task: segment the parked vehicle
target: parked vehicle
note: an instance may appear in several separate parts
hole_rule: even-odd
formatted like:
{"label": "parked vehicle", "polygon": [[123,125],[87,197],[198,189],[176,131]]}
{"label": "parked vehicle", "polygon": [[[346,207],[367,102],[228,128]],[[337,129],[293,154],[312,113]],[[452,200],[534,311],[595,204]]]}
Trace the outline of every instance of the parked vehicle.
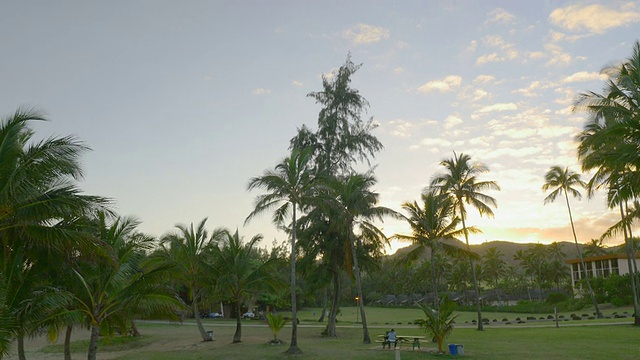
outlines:
{"label": "parked vehicle", "polygon": [[219,313],[215,312],[209,314],[209,318],[223,318],[223,315]]}
{"label": "parked vehicle", "polygon": [[256,316],[255,315],[253,312],[249,311],[245,313],[242,316],[243,319],[252,319]]}

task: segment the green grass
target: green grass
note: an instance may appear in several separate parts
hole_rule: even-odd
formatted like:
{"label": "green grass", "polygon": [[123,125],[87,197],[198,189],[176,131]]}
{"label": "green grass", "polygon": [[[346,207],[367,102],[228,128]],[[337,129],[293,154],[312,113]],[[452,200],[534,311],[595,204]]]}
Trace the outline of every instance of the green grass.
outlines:
{"label": "green grass", "polygon": [[[614,319],[573,321],[561,322],[557,329],[552,322],[534,322],[518,325],[488,325],[483,332],[475,330],[474,325],[461,323],[445,341],[445,348],[448,343],[464,344],[466,359],[551,359],[555,358],[572,359],[640,359],[640,346],[637,341],[640,336],[640,328],[631,327],[631,318],[619,319],[620,325],[605,325]],[[138,327],[143,336],[137,339],[127,338],[115,338],[111,344],[102,342],[98,348],[99,359],[177,359],[184,360],[217,358],[226,359],[277,359],[288,358],[284,353],[288,346],[291,334],[289,324],[279,334],[279,338],[285,341],[285,345],[268,345],[273,334],[263,321],[243,320],[243,343],[233,345],[231,341],[235,328],[235,320],[204,319],[205,329],[214,331],[216,342],[202,342],[192,318],[181,325],[139,323]],[[323,324],[317,323],[310,309],[301,311],[301,325],[298,329],[298,343],[304,354],[293,358],[303,360],[330,359],[394,359],[393,352],[389,350],[382,351],[380,344],[362,344],[362,324],[355,324],[355,308],[343,308],[339,318],[338,339],[328,339],[320,336]],[[420,310],[412,309],[366,308],[372,340],[393,326],[400,335],[423,335],[418,326],[406,324],[420,317]],[[448,355],[437,355],[426,352],[437,348],[435,343],[423,342],[421,351],[412,351],[410,346],[403,345],[402,360],[423,359],[461,358]],[[50,345],[37,348],[28,348],[27,358],[42,358],[42,354],[48,354],[50,359],[61,358],[62,345]],[[74,333],[73,358],[84,358],[89,343]],[[460,319],[474,319],[476,313],[460,313]],[[508,319],[515,318],[515,314],[506,313]],[[625,309],[615,309],[618,313]]]}

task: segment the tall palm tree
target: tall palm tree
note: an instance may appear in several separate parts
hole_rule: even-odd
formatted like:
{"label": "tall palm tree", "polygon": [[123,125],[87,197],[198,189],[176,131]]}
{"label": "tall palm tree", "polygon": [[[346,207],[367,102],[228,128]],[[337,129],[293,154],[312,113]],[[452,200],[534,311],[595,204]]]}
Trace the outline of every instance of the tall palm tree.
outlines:
{"label": "tall palm tree", "polygon": [[389,242],[386,237],[372,221],[382,221],[387,216],[400,217],[396,212],[388,208],[377,205],[379,194],[370,189],[377,183],[376,178],[370,173],[352,175],[345,179],[333,182],[332,190],[336,192],[336,205],[339,209],[338,217],[331,220],[339,224],[344,231],[343,235],[348,242],[351,256],[358,294],[358,302],[363,328],[363,342],[367,344],[371,342],[369,334],[364,306],[358,252],[370,256],[379,255],[384,244]]}
{"label": "tall palm tree", "polygon": [[181,285],[186,287],[198,328],[203,341],[208,341],[212,340],[205,330],[200,317],[199,306],[206,288],[214,286],[214,281],[211,275],[211,265],[203,255],[217,240],[223,230],[218,228],[210,235],[206,228],[206,217],[195,228],[193,223],[189,226],[179,224],[175,226],[179,232],[165,234],[161,239],[161,250],[155,254],[163,261],[173,266],[174,279]]}
{"label": "tall palm tree", "polygon": [[[589,183],[590,190],[608,186],[607,201],[610,208],[618,207],[622,220],[615,232],[621,229],[625,236],[628,266],[634,273],[638,273],[637,264],[631,260],[635,253],[634,243],[630,240],[633,236],[632,231],[626,210],[629,201],[635,201],[640,190],[640,163],[638,159],[640,135],[639,118],[640,112],[640,42],[636,41],[631,56],[621,63],[605,68],[601,71],[609,76],[602,94],[591,91],[582,93],[575,104],[574,110],[588,111],[589,117],[583,130],[576,138],[579,142],[578,155],[584,171],[597,170]],[[635,325],[640,326],[639,284],[635,275],[630,277],[633,295],[635,314]]]}
{"label": "tall palm tree", "polygon": [[30,122],[46,120],[41,114],[32,110],[18,109],[13,115],[0,120],[0,274],[0,291],[13,296],[0,296],[0,316],[10,317],[10,320],[0,322],[0,355],[5,354],[14,338],[18,340],[19,358],[24,359],[22,344],[24,336],[35,330],[27,327],[35,323],[27,319],[30,315],[22,306],[28,303],[38,285],[44,285],[40,275],[47,272],[46,261],[60,254],[82,247],[98,250],[91,238],[67,224],[72,219],[86,215],[109,202],[104,198],[83,195],[75,183],[83,176],[79,161],[81,153],[89,149],[73,136],[53,137],[40,141],[33,141],[34,132],[30,127]]}
{"label": "tall palm tree", "polygon": [[[441,249],[450,254],[459,252],[459,248],[444,241],[453,239],[462,234],[463,230],[458,229],[461,219],[455,216],[455,210],[453,200],[449,197],[437,193],[433,190],[428,190],[421,195],[422,205],[415,201],[402,204],[403,209],[408,213],[407,220],[412,230],[412,235],[404,235],[398,234],[393,237],[398,239],[409,240],[417,246],[405,255],[405,259],[410,262],[414,261],[429,248],[430,256],[432,290],[434,293],[434,307],[439,308],[439,299],[436,276],[436,250]],[[469,228],[470,232],[477,232],[476,228]]]}
{"label": "tall palm tree", "polygon": [[289,156],[276,166],[274,170],[266,170],[262,176],[251,178],[248,185],[248,190],[259,189],[265,189],[266,193],[258,196],[255,201],[255,208],[246,219],[245,223],[261,213],[275,209],[272,221],[279,226],[284,226],[286,220],[291,217],[291,224],[288,228],[291,236],[291,296],[292,318],[292,333],[290,346],[286,353],[293,354],[302,354],[301,350],[297,344],[297,308],[296,285],[296,247],[297,213],[303,206],[311,201],[317,185],[317,177],[311,172],[310,163],[313,150],[309,148],[301,149],[294,148]]}
{"label": "tall palm tree", "polygon": [[237,230],[234,234],[225,229],[216,247],[211,248],[211,254],[213,262],[213,272],[217,278],[216,291],[228,300],[236,305],[236,330],[233,337],[233,343],[241,342],[242,331],[241,324],[241,307],[256,296],[259,292],[278,287],[280,285],[275,266],[279,260],[276,256],[265,259],[261,259],[255,245],[263,239],[262,235],[255,235],[247,243],[243,244]]}
{"label": "tall palm tree", "polygon": [[545,175],[545,184],[541,187],[544,192],[551,190],[551,193],[545,197],[544,202],[546,204],[555,201],[560,196],[564,194],[569,215],[573,237],[584,274],[590,297],[594,306],[598,318],[603,318],[601,314],[590,283],[589,276],[586,272],[586,268],[581,249],[580,249],[577,238],[569,201],[569,194],[579,199],[581,198],[581,193],[575,188],[578,187],[586,188],[587,184],[580,179],[580,174],[571,171],[567,168],[563,169],[557,165],[551,167]]}
{"label": "tall palm tree", "polygon": [[[468,252],[471,253],[468,237],[469,233],[466,223],[467,212],[465,203],[477,209],[480,215],[485,215],[490,217],[494,216],[492,208],[497,206],[496,199],[481,192],[487,190],[501,190],[496,181],[479,181],[477,177],[483,173],[488,172],[488,168],[479,163],[471,163],[470,156],[462,153],[458,156],[454,151],[454,157],[441,162],[440,165],[445,167],[446,171],[435,175],[431,180],[431,186],[438,188],[442,194],[448,194],[454,201],[454,205],[461,220]],[[483,330],[480,296],[475,266],[473,258],[469,257],[470,266],[471,268],[477,308],[478,318],[478,330]]]}

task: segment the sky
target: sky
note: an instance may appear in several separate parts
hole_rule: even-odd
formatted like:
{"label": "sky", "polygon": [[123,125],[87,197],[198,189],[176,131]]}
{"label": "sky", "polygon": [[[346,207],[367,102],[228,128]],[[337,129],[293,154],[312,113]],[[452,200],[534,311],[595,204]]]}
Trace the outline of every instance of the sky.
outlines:
{"label": "sky", "polygon": [[[573,241],[566,205],[560,200],[544,206],[543,176],[553,164],[579,171],[575,138],[584,125],[587,114],[572,111],[578,94],[589,91],[601,92],[606,78],[600,70],[628,58],[640,32],[640,3],[636,1],[278,1],[7,1],[0,2],[0,117],[8,117],[20,107],[43,110],[50,121],[33,125],[39,137],[75,135],[93,149],[81,158],[85,173],[80,185],[85,193],[110,197],[118,214],[140,219],[140,230],[159,237],[178,224],[198,223],[206,216],[209,230],[219,227],[235,228],[247,239],[259,233],[264,235],[263,246],[286,241],[286,235],[272,226],[270,213],[243,224],[259,191],[247,192],[248,179],[271,169],[287,155],[289,141],[303,124],[315,130],[320,106],[306,94],[322,90],[322,75],[329,76],[350,57],[362,67],[352,76],[352,85],[371,103],[365,115],[379,124],[374,133],[385,147],[373,160],[381,205],[400,211],[402,202],[417,200],[433,175],[443,170],[439,162],[461,152],[490,168],[480,179],[497,181],[502,191],[486,193],[496,198],[495,218],[482,218],[471,210],[467,223],[484,231],[470,239],[471,243],[499,240],[527,243]],[[618,217],[605,207],[603,193],[590,198],[570,199],[579,242],[599,237]],[[405,222],[390,219],[379,225],[387,235],[410,232]],[[407,245],[393,240],[389,252]],[[620,239],[609,239],[604,245],[615,245]]]}

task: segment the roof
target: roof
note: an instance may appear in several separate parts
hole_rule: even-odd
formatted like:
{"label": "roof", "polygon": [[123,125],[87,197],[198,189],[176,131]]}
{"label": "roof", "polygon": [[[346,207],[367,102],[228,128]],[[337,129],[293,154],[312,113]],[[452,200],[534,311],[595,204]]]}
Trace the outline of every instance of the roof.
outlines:
{"label": "roof", "polygon": [[[609,254],[597,256],[588,257],[584,257],[584,261],[587,262],[599,261],[603,260],[616,259],[627,259],[627,254],[623,253],[616,253],[614,254]],[[574,258],[576,259],[571,259],[565,260],[566,265],[567,264],[572,264],[579,263],[582,261],[578,258]],[[640,253],[636,253],[635,259],[640,259]]]}

